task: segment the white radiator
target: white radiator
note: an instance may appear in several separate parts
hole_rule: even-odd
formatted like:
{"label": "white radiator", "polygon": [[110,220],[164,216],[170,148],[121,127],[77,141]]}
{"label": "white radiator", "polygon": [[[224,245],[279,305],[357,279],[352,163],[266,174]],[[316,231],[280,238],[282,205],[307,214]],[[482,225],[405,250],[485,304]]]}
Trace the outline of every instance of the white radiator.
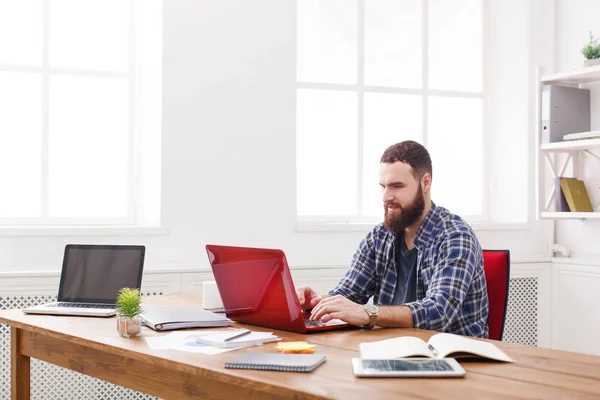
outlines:
{"label": "white radiator", "polygon": [[509,298],[503,336],[503,341],[507,342],[538,346],[539,318],[538,300],[539,302],[538,281],[538,277],[526,277],[522,278],[514,278],[510,279],[509,290]]}

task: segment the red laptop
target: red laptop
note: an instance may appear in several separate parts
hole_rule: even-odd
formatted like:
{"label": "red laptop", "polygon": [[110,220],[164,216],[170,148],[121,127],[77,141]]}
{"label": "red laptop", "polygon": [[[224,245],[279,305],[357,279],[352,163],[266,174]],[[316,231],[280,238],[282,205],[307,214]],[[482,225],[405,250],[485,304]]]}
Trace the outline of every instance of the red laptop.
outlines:
{"label": "red laptop", "polygon": [[283,251],[275,249],[270,249],[206,245],[208,255],[227,318],[238,322],[276,329],[302,333],[342,328],[349,325],[341,320],[333,320],[326,323],[308,320],[309,313],[303,313],[299,303],[287,262]]}

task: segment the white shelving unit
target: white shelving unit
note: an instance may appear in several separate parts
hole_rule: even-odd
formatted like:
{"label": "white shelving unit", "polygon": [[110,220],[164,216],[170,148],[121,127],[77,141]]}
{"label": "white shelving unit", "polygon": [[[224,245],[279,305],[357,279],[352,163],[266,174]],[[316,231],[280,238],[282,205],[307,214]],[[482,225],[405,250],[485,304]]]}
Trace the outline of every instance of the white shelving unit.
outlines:
{"label": "white shelving unit", "polygon": [[551,74],[542,76],[540,80],[542,84],[556,84],[568,86],[576,86],[581,87],[591,83],[595,83],[600,81],[600,64],[595,66],[582,68],[566,72]]}
{"label": "white shelving unit", "polygon": [[542,212],[541,215],[542,218],[551,219],[581,219],[596,218],[600,218],[599,212]]}
{"label": "white shelving unit", "polygon": [[600,138],[595,138],[593,139],[587,139],[568,141],[563,142],[542,144],[541,146],[541,150],[547,152],[567,152],[587,150],[597,147],[600,147]]}
{"label": "white shelving unit", "polygon": [[[586,155],[600,161],[600,157],[591,150],[600,151],[600,138],[587,139],[541,144],[540,118],[541,114],[541,92],[543,85],[552,84],[574,87],[584,88],[592,84],[600,82],[600,65],[578,69],[568,72],[557,73],[548,75],[538,76],[537,109],[538,114],[536,126],[535,145],[536,167],[536,181],[538,190],[536,194],[536,208],[539,218],[550,219],[579,219],[600,218],[600,212],[554,212],[553,202],[556,194],[553,187],[550,196],[546,196],[545,186],[546,178],[545,172],[549,170],[554,177],[562,176],[571,162],[574,177],[580,177],[579,162],[581,156]],[[566,158],[558,165],[558,154],[565,154]]]}

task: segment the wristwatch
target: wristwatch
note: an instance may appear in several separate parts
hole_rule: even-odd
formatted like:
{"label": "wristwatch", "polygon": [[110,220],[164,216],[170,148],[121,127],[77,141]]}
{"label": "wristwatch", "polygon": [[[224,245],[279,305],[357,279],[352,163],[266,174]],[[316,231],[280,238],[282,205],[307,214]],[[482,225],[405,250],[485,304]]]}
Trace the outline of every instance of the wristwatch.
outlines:
{"label": "wristwatch", "polygon": [[364,306],[365,313],[366,312],[370,319],[368,324],[363,326],[363,327],[367,329],[371,329],[375,326],[376,320],[379,314],[379,310],[378,307],[372,304],[368,304]]}

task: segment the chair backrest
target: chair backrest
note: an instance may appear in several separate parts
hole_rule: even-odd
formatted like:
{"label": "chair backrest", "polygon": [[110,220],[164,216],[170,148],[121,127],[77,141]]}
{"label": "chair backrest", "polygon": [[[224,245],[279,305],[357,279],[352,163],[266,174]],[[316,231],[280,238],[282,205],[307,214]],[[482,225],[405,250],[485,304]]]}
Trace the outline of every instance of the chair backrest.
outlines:
{"label": "chair backrest", "polygon": [[510,273],[510,254],[508,250],[483,250],[484,266],[484,271],[486,279],[489,305],[488,323],[489,331],[489,339],[502,340],[508,300]]}

